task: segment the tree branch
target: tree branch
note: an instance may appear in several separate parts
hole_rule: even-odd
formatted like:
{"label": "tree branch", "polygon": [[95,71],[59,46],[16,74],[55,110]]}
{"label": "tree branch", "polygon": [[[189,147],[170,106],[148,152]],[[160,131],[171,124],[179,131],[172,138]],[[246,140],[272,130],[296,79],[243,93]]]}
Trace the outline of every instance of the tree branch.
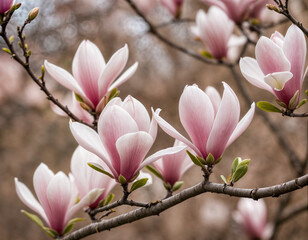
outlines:
{"label": "tree branch", "polygon": [[203,182],[184,190],[181,192],[169,198],[164,199],[156,204],[149,207],[143,207],[104,221],[90,224],[68,235],[61,238],[63,240],[77,240],[93,234],[107,230],[148,217],[154,215],[158,215],[162,212],[186,200],[206,192],[216,193],[239,197],[252,198],[256,200],[261,198],[270,197],[277,197],[283,194],[294,191],[308,185],[308,174],[291,181],[269,187],[248,189],[235,188],[224,184],[220,184],[209,182],[205,183]]}

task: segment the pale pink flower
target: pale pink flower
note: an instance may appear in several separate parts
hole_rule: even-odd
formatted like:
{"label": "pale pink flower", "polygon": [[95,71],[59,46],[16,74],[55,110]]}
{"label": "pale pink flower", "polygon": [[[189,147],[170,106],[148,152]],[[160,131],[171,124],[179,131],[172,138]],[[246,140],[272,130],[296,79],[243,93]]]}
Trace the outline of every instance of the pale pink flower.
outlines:
{"label": "pale pink flower", "polygon": [[229,17],[231,19],[236,23],[239,24],[245,20],[251,18],[256,18],[261,19],[262,15],[262,13],[266,7],[265,7],[267,3],[273,3],[273,1],[271,0],[203,0],[203,2],[204,2],[211,6],[216,6],[222,9]]}
{"label": "pale pink flower", "polygon": [[[153,164],[158,171],[162,176],[164,180],[165,183],[169,183],[171,187],[172,188],[175,183],[180,180],[184,173],[192,166],[193,166],[193,163],[185,151],[189,148],[184,148],[184,149],[174,154],[169,155],[165,156],[157,161],[153,163]],[[175,140],[174,146],[184,146],[184,145],[181,141]]]}
{"label": "pale pink flower", "polygon": [[98,133],[92,129],[82,124],[75,122],[70,122],[70,128],[76,140],[82,147],[95,154],[105,162],[117,182],[121,174],[128,182],[133,180],[140,170],[147,165],[155,161],[165,155],[173,153],[183,149],[183,147],[165,149],[157,152],[144,160],[145,156],[152,146],[157,134],[157,126],[156,121],[151,121],[148,113],[142,103],[130,96],[129,96],[122,102],[120,98],[115,98],[109,102],[101,114],[98,123]]}
{"label": "pale pink flower", "polygon": [[0,0],[0,13],[2,14],[6,12],[11,9],[11,8],[13,5],[15,1],[16,0]]}
{"label": "pale pink flower", "polygon": [[77,186],[80,199],[84,198],[88,193],[94,189],[102,189],[103,191],[101,195],[94,201],[89,204],[89,207],[93,209],[97,207],[100,202],[106,198],[109,194],[111,190],[117,183],[111,178],[91,168],[87,163],[94,163],[99,164],[105,168],[103,169],[108,169],[105,163],[95,155],[92,153],[79,146],[78,146],[73,155],[71,161],[71,172],[74,177],[76,186]]}
{"label": "pale pink flower", "polygon": [[41,163],[36,170],[33,177],[33,181],[34,189],[37,196],[38,202],[26,185],[20,182],[15,177],[15,183],[17,195],[24,204],[40,215],[50,228],[57,232],[61,236],[63,231],[76,212],[87,206],[101,195],[102,190],[98,189],[94,189],[86,195],[76,204],[78,193],[76,186],[74,184],[72,177],[68,177],[61,171],[55,174],[48,168],[45,164]]}
{"label": "pale pink flower", "polygon": [[183,1],[185,0],[160,0],[162,4],[163,5],[167,8],[172,15],[176,17],[180,17],[179,16],[181,13],[181,8],[183,4]]}
{"label": "pale pink flower", "polygon": [[182,142],[192,149],[199,157],[206,159],[209,154],[212,154],[215,160],[218,160],[222,155],[225,149],[243,133],[249,125],[253,117],[255,108],[255,104],[253,103],[250,109],[239,123],[240,111],[240,105],[237,97],[228,84],[224,83],[224,91],[222,99],[216,89],[211,87],[207,88],[205,92],[200,89],[195,85],[191,86],[186,86],[181,96],[179,103],[179,110],[180,120],[184,128],[192,141],[190,141],[182,135],[155,112],[154,116],[160,126],[166,133]]}
{"label": "pale pink flower", "polygon": [[230,50],[232,50],[232,47],[236,47],[240,46],[245,43],[245,38],[236,36],[232,34],[234,28],[234,24],[222,10],[216,7],[211,7],[207,14],[202,10],[198,10],[196,17],[196,26],[193,26],[191,29],[194,35],[201,40],[208,49],[212,56],[217,59],[230,58]]}
{"label": "pale pink flower", "polygon": [[144,13],[148,13],[152,8],[153,10],[153,8],[155,1],[156,0],[133,0],[133,1],[136,5],[138,9],[142,11]]}
{"label": "pale pink flower", "polygon": [[272,224],[267,224],[267,212],[265,203],[261,198],[257,201],[251,199],[241,198],[238,203],[237,211],[233,212],[233,217],[236,222],[243,227],[244,230],[249,237],[259,239],[270,239],[272,232]]}
{"label": "pale pink flower", "polygon": [[127,45],[120,49],[115,53],[113,55],[107,63],[106,63],[100,51],[96,45],[86,39],[80,45],[74,57],[72,67],[73,76],[65,70],[45,60],[45,65],[46,69],[51,76],[61,84],[79,95],[88,106],[91,109],[100,112],[104,107],[106,99],[109,95],[110,91],[117,87],[129,79],[136,71],[138,64],[137,62],[133,65],[120,76],[120,74],[123,70],[128,60],[128,49]]}
{"label": "pale pink flower", "polygon": [[296,92],[301,90],[304,78],[304,69],[306,58],[306,43],[304,35],[300,29],[296,25],[291,25],[284,38],[279,32],[276,32],[269,38],[262,36],[257,43],[255,51],[256,59],[245,57],[240,60],[240,68],[243,75],[251,84],[268,91],[273,94],[290,109],[293,110],[299,101],[300,94],[292,106],[289,106],[289,102]]}

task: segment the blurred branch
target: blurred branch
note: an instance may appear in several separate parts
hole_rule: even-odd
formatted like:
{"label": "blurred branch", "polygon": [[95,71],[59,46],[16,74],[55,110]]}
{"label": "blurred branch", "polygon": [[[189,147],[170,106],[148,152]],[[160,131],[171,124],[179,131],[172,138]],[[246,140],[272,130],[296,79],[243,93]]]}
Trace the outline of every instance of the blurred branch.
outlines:
{"label": "blurred branch", "polygon": [[278,7],[279,8],[277,12],[280,14],[284,15],[287,18],[294,24],[298,26],[306,36],[307,38],[308,36],[308,29],[305,28],[302,23],[296,20],[290,13],[288,7],[288,0],[285,0],[285,4],[283,4],[281,0],[274,0]]}
{"label": "blurred branch", "polygon": [[45,84],[44,77],[44,70],[42,67],[42,73],[41,77],[37,77],[33,72],[30,66],[30,58],[31,52],[28,48],[27,44],[25,43],[25,39],[24,30],[27,24],[31,22],[27,19],[21,28],[18,25],[17,29],[18,35],[20,41],[19,44],[21,49],[23,53],[24,61],[17,53],[13,45],[13,41],[7,37],[6,28],[14,12],[9,12],[7,16],[6,16],[1,24],[1,30],[0,35],[5,42],[8,48],[8,52],[14,60],[20,64],[26,71],[30,77],[40,88],[40,90],[44,92],[47,97],[47,99],[56,105],[62,110],[73,120],[84,124],[94,129],[96,128],[92,125],[88,124],[81,120],[70,111],[67,106],[65,106],[58,101],[51,93],[47,88]]}
{"label": "blurred branch", "polygon": [[61,238],[63,240],[77,240],[93,234],[114,228],[129,223],[151,216],[158,215],[162,212],[186,200],[206,192],[223,194],[231,196],[251,198],[256,200],[261,198],[270,197],[277,197],[283,194],[294,191],[308,185],[308,173],[306,175],[282,184],[262,188],[248,189],[236,188],[222,184],[214,183],[205,181],[187,189],[171,197],[162,200],[155,205],[151,205],[148,207],[143,207],[104,221],[90,224],[70,234]]}
{"label": "blurred branch", "polygon": [[305,211],[308,211],[308,203],[305,203],[305,204],[298,206],[292,208],[287,210],[280,218],[278,222],[278,224],[281,224],[285,222],[299,214]]}

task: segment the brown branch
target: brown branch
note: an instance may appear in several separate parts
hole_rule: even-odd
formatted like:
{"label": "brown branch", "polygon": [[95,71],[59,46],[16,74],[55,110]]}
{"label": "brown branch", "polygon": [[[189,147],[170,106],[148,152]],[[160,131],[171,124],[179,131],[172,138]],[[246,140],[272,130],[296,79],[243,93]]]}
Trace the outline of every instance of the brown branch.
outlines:
{"label": "brown branch", "polygon": [[184,190],[181,192],[171,197],[164,199],[155,205],[151,205],[150,207],[143,207],[104,221],[90,224],[68,235],[61,238],[63,240],[77,240],[93,234],[107,230],[148,217],[154,215],[158,215],[162,212],[186,200],[201,194],[208,192],[228,195],[230,196],[243,197],[257,199],[268,197],[277,197],[304,187],[308,185],[308,174],[285,183],[269,187],[250,189],[235,188],[224,184],[220,184],[209,182],[203,182]]}

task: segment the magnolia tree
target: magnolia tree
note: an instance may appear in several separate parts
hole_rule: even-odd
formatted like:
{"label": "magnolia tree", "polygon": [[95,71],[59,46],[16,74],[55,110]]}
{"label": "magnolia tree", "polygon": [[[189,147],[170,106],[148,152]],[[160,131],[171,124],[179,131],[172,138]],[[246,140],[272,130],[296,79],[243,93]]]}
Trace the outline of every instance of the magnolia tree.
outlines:
{"label": "magnolia tree", "polygon": [[[308,30],[289,12],[289,0],[201,0],[202,8],[189,18],[183,18],[182,13],[192,1],[172,0],[128,0],[122,1],[148,26],[148,32],[173,49],[205,64],[225,67],[238,85],[231,88],[227,78],[223,83],[223,94],[211,85],[203,89],[194,84],[187,84],[178,98],[178,116],[184,130],[178,130],[165,116],[167,108],[146,109],[142,102],[130,95],[122,97],[118,89],[138,71],[138,62],[129,65],[129,45],[125,45],[114,53],[107,61],[96,44],[88,40],[82,41],[72,58],[72,68],[68,71],[46,59],[39,73],[34,71],[30,59],[32,53],[26,39],[27,27],[40,18],[39,8],[32,9],[22,25],[17,27],[17,40],[8,29],[13,18],[23,6],[19,3],[11,0],[0,0],[1,24],[0,36],[6,45],[3,50],[22,66],[30,77],[46,95],[55,114],[70,117],[69,126],[73,137],[79,145],[72,155],[70,164],[71,172],[67,175],[61,171],[55,173],[43,162],[34,171],[33,180],[34,194],[16,176],[15,183],[17,196],[29,209],[21,211],[53,238],[67,240],[84,238],[129,223],[162,213],[172,207],[198,195],[210,192],[239,198],[237,209],[233,213],[233,219],[249,239],[274,239],[282,223],[307,210],[307,204],[294,206],[288,202],[293,191],[307,192],[308,176],[306,169],[308,158],[301,159],[280,131],[280,127],[273,123],[269,115],[278,113],[285,118],[301,118],[303,122],[308,115],[305,109],[307,90],[302,88],[307,70],[306,57],[306,41]],[[237,181],[245,181],[244,176],[249,174],[250,159],[242,159],[239,155],[229,164],[223,157],[225,150],[248,128],[257,113],[268,126],[289,159],[289,167],[294,170],[294,178],[272,185],[247,188],[236,187]],[[191,50],[192,46],[181,46],[163,34],[159,29],[188,23],[188,30],[204,47],[199,51]],[[136,191],[141,192],[151,188],[152,181],[160,181],[165,189],[164,197],[144,202],[137,201],[131,194]],[[163,148],[152,154],[148,154],[155,141],[159,128],[174,139],[174,145]],[[66,100],[60,102],[48,88],[48,83],[52,78],[71,92]],[[201,183],[183,188],[182,177],[192,167],[200,170]],[[244,84],[247,79],[250,88],[257,87],[273,94],[270,102],[263,101],[262,97],[252,100]],[[167,11],[172,21],[156,24],[148,16],[159,5]],[[262,198],[274,197],[278,207],[274,219],[267,219],[267,208]],[[222,165],[228,164],[230,174],[216,181],[211,180],[211,175]],[[289,24],[287,32],[272,31],[270,37],[263,36],[265,29],[276,27],[283,23]],[[73,228],[75,223],[82,220],[80,210],[84,210],[84,219],[88,214],[91,224],[78,224],[79,229]],[[250,107],[240,118],[240,102]],[[255,50],[255,57],[248,57],[246,51],[251,45]],[[114,186],[121,186],[123,194],[115,197]],[[119,206],[126,206],[125,213],[117,214]],[[263,157],[261,152],[259,161],[272,161]],[[281,19],[270,17],[283,14]]]}

